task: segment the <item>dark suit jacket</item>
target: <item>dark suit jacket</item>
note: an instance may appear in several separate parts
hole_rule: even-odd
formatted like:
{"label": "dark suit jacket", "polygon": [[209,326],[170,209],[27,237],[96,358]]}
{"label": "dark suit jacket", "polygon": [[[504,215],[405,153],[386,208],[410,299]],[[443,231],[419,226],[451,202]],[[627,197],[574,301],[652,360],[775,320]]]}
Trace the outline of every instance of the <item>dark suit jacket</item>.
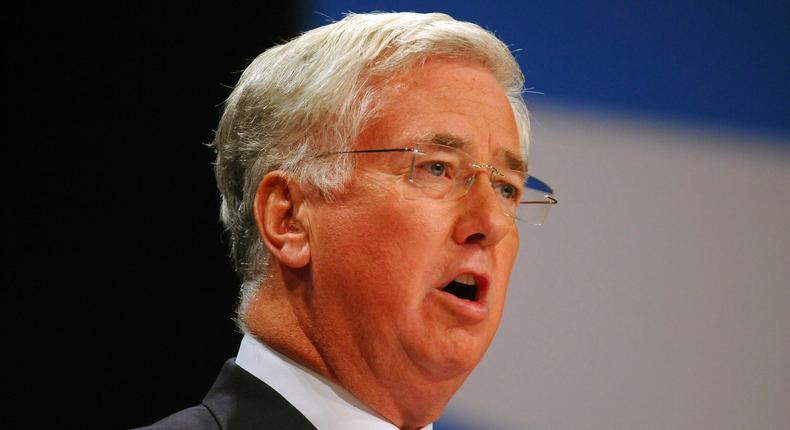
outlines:
{"label": "dark suit jacket", "polygon": [[178,412],[151,425],[140,429],[153,430],[271,430],[277,429],[300,430],[316,430],[314,426],[295,408],[273,389],[237,365],[234,359],[229,359],[224,365],[218,377],[201,404]]}

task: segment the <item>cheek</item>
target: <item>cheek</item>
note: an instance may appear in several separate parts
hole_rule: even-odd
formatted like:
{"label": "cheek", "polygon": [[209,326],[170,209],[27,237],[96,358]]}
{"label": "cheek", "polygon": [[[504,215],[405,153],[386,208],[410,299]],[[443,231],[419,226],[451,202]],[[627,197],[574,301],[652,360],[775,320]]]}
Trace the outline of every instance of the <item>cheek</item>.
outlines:
{"label": "cheek", "polygon": [[431,276],[441,272],[440,264],[450,236],[447,214],[442,213],[442,207],[430,207],[430,202],[407,200],[391,195],[381,199],[366,199],[342,203],[342,208],[335,207],[331,215],[318,220],[319,230],[314,232],[313,261],[313,272],[317,284],[324,285],[328,295],[321,294],[320,300],[333,302],[337,311],[371,314],[375,318],[387,314],[390,321],[415,314],[430,286]]}
{"label": "cheek", "polygon": [[495,293],[492,298],[492,306],[496,308],[496,312],[500,317],[503,309],[512,271],[517,255],[520,241],[517,230],[512,237],[505,238],[497,247],[497,251],[495,259]]}
{"label": "cheek", "polygon": [[517,229],[510,236],[506,237],[498,247],[500,248],[500,252],[498,260],[499,268],[501,270],[509,277],[510,274],[516,260],[520,246],[520,235]]}
{"label": "cheek", "polygon": [[315,272],[330,273],[357,283],[399,282],[416,274],[411,268],[420,261],[436,239],[432,237],[437,228],[422,216],[423,208],[416,207],[415,202],[396,198],[389,199],[342,202],[343,208],[330,209],[313,224],[320,227],[311,231],[311,249]]}

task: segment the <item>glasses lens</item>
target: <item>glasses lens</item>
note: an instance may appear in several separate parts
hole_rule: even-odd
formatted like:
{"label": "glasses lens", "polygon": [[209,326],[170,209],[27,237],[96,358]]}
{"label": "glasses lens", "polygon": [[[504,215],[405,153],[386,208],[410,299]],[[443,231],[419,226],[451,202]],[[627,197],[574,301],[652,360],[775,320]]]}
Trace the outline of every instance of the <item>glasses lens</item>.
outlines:
{"label": "glasses lens", "polygon": [[548,216],[552,207],[557,201],[553,196],[553,189],[544,182],[533,176],[529,176],[525,182],[525,189],[523,193],[516,217],[519,221],[534,225],[542,225]]}
{"label": "glasses lens", "polygon": [[412,163],[409,174],[409,179],[413,186],[412,194],[416,193],[435,199],[452,199],[460,197],[463,193],[458,190],[459,181],[463,183],[467,176],[466,171],[471,159],[469,155],[458,149],[443,145],[429,144],[422,144],[418,146],[418,151],[413,153]]}
{"label": "glasses lens", "polygon": [[545,221],[552,205],[545,203],[547,199],[545,194],[532,190],[528,189],[522,199],[522,203],[517,206],[516,219],[521,222],[533,225],[542,225]]}
{"label": "glasses lens", "polygon": [[487,170],[490,182],[506,214],[522,222],[539,226],[545,221],[553,201],[548,196],[554,192],[549,186],[535,177],[529,176],[525,179],[523,172],[476,163],[470,155],[462,150],[444,145],[430,144],[420,144],[417,151],[411,153],[412,159],[408,178],[409,186],[405,187],[405,197],[410,199],[425,198],[454,200],[464,196],[475,181],[482,180],[477,176],[481,169]]}

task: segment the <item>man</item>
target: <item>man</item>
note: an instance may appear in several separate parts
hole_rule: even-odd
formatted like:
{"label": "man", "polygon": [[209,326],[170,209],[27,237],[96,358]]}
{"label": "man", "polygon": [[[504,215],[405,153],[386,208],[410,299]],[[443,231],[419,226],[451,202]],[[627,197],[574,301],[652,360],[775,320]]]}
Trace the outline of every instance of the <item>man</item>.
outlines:
{"label": "man", "polygon": [[499,324],[510,274],[519,244],[518,219],[539,222],[518,207],[547,208],[557,201],[548,194],[521,206],[527,197],[526,155],[529,119],[521,94],[524,77],[506,46],[486,30],[441,14],[394,13],[351,15],[262,53],[245,71],[228,100],[216,134],[216,174],[222,197],[221,217],[231,238],[233,260],[243,280],[237,322],[245,334],[237,357],[228,361],[202,404],[166,418],[150,428],[429,429],[488,348]]}

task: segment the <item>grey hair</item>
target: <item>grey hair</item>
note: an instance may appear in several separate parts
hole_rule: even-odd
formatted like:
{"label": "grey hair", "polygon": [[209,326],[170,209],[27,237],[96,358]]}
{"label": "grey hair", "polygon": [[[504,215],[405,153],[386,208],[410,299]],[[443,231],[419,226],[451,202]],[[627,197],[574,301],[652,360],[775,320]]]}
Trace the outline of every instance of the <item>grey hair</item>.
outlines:
{"label": "grey hair", "polygon": [[507,46],[492,33],[475,24],[459,21],[440,13],[373,13],[369,14],[349,14],[339,21],[311,30],[284,44],[269,49],[259,55],[244,71],[227,101],[213,141],[217,153],[215,171],[219,190],[222,196],[220,217],[230,238],[231,256],[237,272],[243,280],[236,322],[244,329],[243,319],[248,305],[267,274],[269,255],[259,237],[253,213],[253,203],[258,185],[268,172],[281,169],[291,179],[314,186],[327,198],[342,188],[352,173],[348,157],[315,157],[322,152],[349,150],[363,128],[376,114],[374,80],[403,71],[432,57],[463,58],[479,62],[493,73],[511,102],[525,156],[529,142],[529,115],[522,96],[524,80],[522,72]]}

